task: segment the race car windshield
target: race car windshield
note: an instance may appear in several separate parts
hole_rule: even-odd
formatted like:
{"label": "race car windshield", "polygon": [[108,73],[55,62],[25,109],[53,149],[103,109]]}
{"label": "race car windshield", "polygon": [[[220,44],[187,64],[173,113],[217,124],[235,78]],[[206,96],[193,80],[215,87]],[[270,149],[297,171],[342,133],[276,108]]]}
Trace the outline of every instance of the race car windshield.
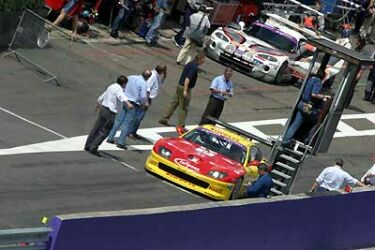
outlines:
{"label": "race car windshield", "polygon": [[198,144],[210,150],[225,156],[226,157],[241,163],[244,164],[246,157],[246,147],[227,138],[223,136],[214,133],[208,130],[200,128],[201,129],[196,129],[186,134],[184,137],[185,140]]}
{"label": "race car windshield", "polygon": [[245,32],[247,35],[255,37],[281,50],[290,52],[294,51],[296,47],[296,43],[284,36],[278,33],[261,26],[252,25]]}

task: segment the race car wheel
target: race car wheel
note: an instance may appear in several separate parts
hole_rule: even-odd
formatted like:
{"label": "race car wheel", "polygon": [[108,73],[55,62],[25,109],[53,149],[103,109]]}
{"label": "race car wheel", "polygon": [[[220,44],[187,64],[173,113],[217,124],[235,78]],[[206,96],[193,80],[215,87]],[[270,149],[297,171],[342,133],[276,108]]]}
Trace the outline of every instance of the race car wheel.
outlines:
{"label": "race car wheel", "polygon": [[283,80],[284,76],[284,75],[288,67],[288,63],[286,60],[280,67],[276,75],[275,79],[275,83],[278,84],[282,83],[284,79]]}
{"label": "race car wheel", "polygon": [[240,177],[235,183],[234,187],[229,199],[232,200],[238,199],[239,197],[240,192],[242,185],[243,181],[243,177]]}

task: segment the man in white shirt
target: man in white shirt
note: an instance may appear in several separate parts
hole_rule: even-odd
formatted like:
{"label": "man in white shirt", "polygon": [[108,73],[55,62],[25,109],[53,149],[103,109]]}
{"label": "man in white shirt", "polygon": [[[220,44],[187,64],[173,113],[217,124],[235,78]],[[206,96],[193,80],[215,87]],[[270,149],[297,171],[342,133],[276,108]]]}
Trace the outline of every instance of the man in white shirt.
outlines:
{"label": "man in white shirt", "polygon": [[323,170],[317,178],[315,182],[309,191],[312,192],[337,191],[344,188],[346,185],[355,186],[366,186],[358,180],[354,178],[348,173],[342,169],[343,161],[340,157],[335,160],[335,166],[328,167]]}
{"label": "man in white shirt", "polygon": [[101,144],[108,135],[113,125],[115,118],[116,113],[118,113],[122,105],[126,105],[129,109],[133,109],[133,105],[129,102],[128,98],[124,94],[124,90],[128,80],[126,76],[121,75],[117,78],[117,82],[110,85],[106,90],[97,100],[97,105],[95,111],[99,113],[97,120],[86,141],[85,148],[84,146],[85,151],[89,151],[90,153],[99,157],[102,156],[98,150],[99,145]]}
{"label": "man in white shirt", "polygon": [[130,138],[134,138],[135,139],[138,137],[136,133],[141,123],[145,116],[146,112],[150,106],[152,102],[152,98],[153,100],[158,95],[159,87],[160,87],[164,84],[167,74],[167,66],[164,64],[158,64],[155,69],[151,70],[151,75],[149,79],[147,81],[147,94],[148,102],[149,106],[146,108],[141,108],[137,110],[136,115],[135,122],[134,120],[133,126],[129,135]]}
{"label": "man in white shirt", "polygon": [[133,109],[129,109],[124,105],[122,110],[117,114],[114,124],[108,136],[107,143],[115,143],[114,138],[118,129],[121,127],[121,132],[116,144],[117,147],[123,149],[127,149],[126,145],[126,138],[129,134],[132,128],[134,122],[136,118],[136,114],[140,109],[147,108],[149,104],[147,98],[147,81],[151,74],[150,70],[146,69],[141,75],[132,75],[128,77],[129,80],[125,89],[124,93],[130,102],[134,107]]}
{"label": "man in white shirt", "polygon": [[375,183],[375,154],[373,154],[373,160],[374,164],[373,165],[366,173],[361,179],[361,182],[365,183],[367,185],[373,185],[374,187]]}

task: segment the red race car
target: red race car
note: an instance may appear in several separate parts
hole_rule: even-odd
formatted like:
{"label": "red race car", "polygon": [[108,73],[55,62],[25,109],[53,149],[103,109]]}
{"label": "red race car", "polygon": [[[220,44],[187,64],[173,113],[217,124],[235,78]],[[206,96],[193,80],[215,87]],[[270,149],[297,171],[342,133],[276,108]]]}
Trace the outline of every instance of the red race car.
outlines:
{"label": "red race car", "polygon": [[245,185],[254,180],[258,176],[257,168],[258,164],[263,160],[261,151],[250,138],[240,134],[227,127],[224,128],[213,125],[204,125],[187,132],[178,138],[163,138],[156,142],[146,162],[145,166],[148,171],[186,188],[202,194],[216,200],[225,200],[238,198],[244,190]]}

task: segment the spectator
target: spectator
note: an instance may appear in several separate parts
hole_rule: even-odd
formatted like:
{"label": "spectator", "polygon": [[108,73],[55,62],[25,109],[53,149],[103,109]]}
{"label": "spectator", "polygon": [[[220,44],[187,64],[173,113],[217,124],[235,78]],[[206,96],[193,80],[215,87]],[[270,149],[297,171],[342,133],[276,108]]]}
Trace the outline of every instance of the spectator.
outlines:
{"label": "spectator", "polygon": [[[370,101],[373,104],[375,104],[375,65],[374,63],[371,67],[371,68],[370,72],[368,76],[367,83],[365,90],[364,100],[366,101]],[[375,54],[373,58],[375,59]]]}
{"label": "spectator", "polygon": [[[147,95],[149,107],[151,105],[152,101],[158,94],[159,87],[161,87],[164,83],[167,76],[167,66],[164,64],[160,64],[156,66],[156,68],[151,71],[151,75],[149,79],[147,81]],[[139,109],[136,115],[135,121],[129,135],[129,137],[133,138],[137,138],[137,133],[136,133],[139,127],[141,122],[144,118],[145,115],[148,108],[141,108],[143,109]]]}
{"label": "spectator", "polygon": [[172,39],[177,47],[181,48],[183,45],[185,41],[184,34],[187,26],[188,27],[190,24],[190,16],[198,11],[200,6],[202,2],[202,0],[187,0],[186,6],[184,12],[183,21],[181,29]]}
{"label": "spectator", "polygon": [[372,0],[368,7],[367,12],[365,19],[365,21],[362,28],[363,28],[364,33],[366,36],[368,42],[374,44],[375,42],[375,1],[373,0]]}
{"label": "spectator", "polygon": [[258,167],[258,172],[259,176],[257,180],[250,186],[247,189],[247,197],[251,198],[262,197],[267,197],[273,185],[273,181],[271,176],[268,173],[268,168],[266,164],[265,163],[261,163]]}
{"label": "spectator", "polygon": [[151,46],[151,45],[156,43],[158,38],[158,34],[157,34],[159,29],[162,25],[168,12],[170,11],[171,4],[171,0],[157,0],[156,5],[155,14],[150,27],[145,37],[145,38],[147,45]]}
{"label": "spectator", "polygon": [[89,151],[90,153],[99,157],[102,156],[98,150],[99,145],[101,144],[108,135],[113,125],[116,113],[118,113],[120,106],[123,105],[130,109],[132,105],[124,94],[124,90],[128,80],[125,76],[119,76],[116,82],[110,85],[103,94],[99,97],[97,101],[96,112],[99,111],[99,114],[97,120],[86,141],[85,148],[84,146],[85,151]]}
{"label": "spectator", "polygon": [[[186,40],[177,57],[177,65],[182,63],[186,64],[191,61],[193,57],[189,54],[195,53],[198,46],[203,46],[197,43],[203,43],[204,37],[210,27],[210,23],[208,18],[206,14],[206,6],[201,6],[198,12],[190,16],[190,24],[185,33],[186,37]],[[199,38],[194,38],[193,33],[198,34]],[[201,41],[197,41],[196,39],[201,39]]]}
{"label": "spectator", "polygon": [[373,155],[373,165],[366,173],[361,179],[361,182],[367,185],[371,185],[374,186],[375,184],[375,152]]}
{"label": "spectator", "polygon": [[[365,38],[361,36],[360,36],[357,42],[355,50],[365,57],[372,58],[374,58],[375,54],[375,51],[372,49],[366,46],[367,43]],[[367,66],[362,66],[362,67],[357,74],[355,80],[355,82],[349,94],[349,97],[346,103],[345,107],[348,107],[351,102],[352,99],[354,94],[355,88],[362,76],[364,71],[369,67]]]}
{"label": "spectator", "polygon": [[233,96],[233,84],[231,80],[230,80],[233,74],[233,70],[229,67],[224,69],[224,74],[215,78],[212,82],[210,88],[211,94],[208,103],[200,121],[199,125],[206,124],[212,124],[205,116],[211,116],[217,119],[219,119],[220,116],[224,107],[224,103],[227,99],[229,97]]}
{"label": "spectator", "polygon": [[202,52],[195,56],[195,58],[191,63],[186,64],[181,74],[179,82],[174,96],[167,111],[159,121],[159,123],[167,126],[169,125],[168,121],[178,106],[179,109],[178,121],[176,129],[179,134],[185,133],[184,125],[185,127],[185,122],[188,111],[191,95],[191,90],[195,87],[198,75],[198,66],[203,64],[205,61],[205,54]]}
{"label": "spectator", "polygon": [[117,37],[118,39],[118,32],[120,27],[122,23],[126,22],[129,18],[134,9],[135,5],[135,4],[137,0],[119,0],[118,3],[118,7],[119,7],[117,15],[112,25],[112,28],[110,34],[111,37],[116,39]]}
{"label": "spectator", "polygon": [[[323,73],[318,73],[318,74],[310,76],[310,78],[308,79],[301,95],[301,98],[297,106],[297,111],[294,118],[289,127],[282,142],[283,146],[289,147],[293,138],[300,127],[307,124],[312,128],[314,127],[318,120],[319,111],[322,105],[322,101],[327,101],[325,100],[332,98],[328,95],[321,94],[322,86]],[[310,132],[309,135],[304,139],[304,143],[308,145],[312,136]]]}
{"label": "spectator", "polygon": [[146,108],[148,107],[147,94],[146,88],[147,83],[146,82],[151,75],[151,70],[146,70],[140,75],[133,75],[128,77],[128,83],[125,89],[124,94],[128,99],[132,106],[124,106],[121,112],[117,116],[114,124],[112,129],[109,134],[107,142],[113,144],[115,143],[114,138],[117,131],[121,126],[121,133],[119,138],[117,142],[117,147],[123,149],[127,149],[126,145],[125,147],[126,138],[129,134],[135,120],[137,112],[139,112],[139,109]]}
{"label": "spectator", "polygon": [[354,34],[359,34],[361,28],[364,22],[366,17],[368,14],[369,9],[368,8],[370,5],[371,0],[360,0],[359,3],[360,4],[362,8],[360,10],[357,14],[355,22],[355,27],[353,31]]}
{"label": "spectator", "polygon": [[339,189],[343,189],[346,185],[355,186],[365,186],[365,185],[353,177],[348,173],[342,169],[344,163],[340,157],[335,160],[335,165],[324,169],[317,178],[315,182],[311,187],[310,192],[315,192],[315,191],[319,192],[330,191],[338,191]]}
{"label": "spectator", "polygon": [[66,17],[71,18],[72,18],[72,40],[74,40],[77,34],[78,22],[78,17],[80,13],[81,13],[83,8],[84,0],[68,0],[61,11],[60,15],[59,15],[53,23],[52,22],[53,26],[58,26],[60,25],[62,21],[64,21]]}

